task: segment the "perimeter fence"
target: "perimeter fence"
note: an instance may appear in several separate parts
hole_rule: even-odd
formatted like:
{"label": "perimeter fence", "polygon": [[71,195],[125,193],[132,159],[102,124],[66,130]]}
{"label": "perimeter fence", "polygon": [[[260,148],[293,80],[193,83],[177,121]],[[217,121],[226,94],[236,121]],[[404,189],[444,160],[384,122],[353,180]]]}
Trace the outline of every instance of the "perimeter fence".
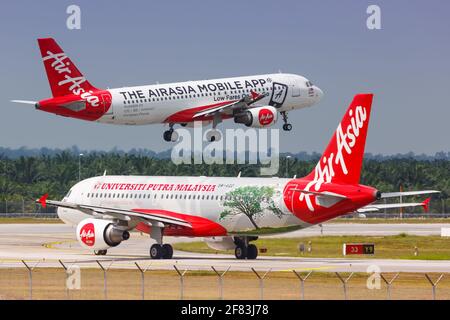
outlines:
{"label": "perimeter fence", "polygon": [[171,262],[144,260],[135,261],[129,260],[101,260],[89,262],[63,261],[21,261],[5,260],[0,262],[0,299],[91,299],[152,299],[164,300],[191,299],[249,299],[254,300],[279,299],[283,300],[304,299],[346,299],[350,300],[371,299],[383,300],[388,299],[450,299],[450,273],[431,273],[327,272],[315,270],[277,270],[252,268],[235,270],[231,266],[215,265],[198,270],[199,266],[188,266]]}

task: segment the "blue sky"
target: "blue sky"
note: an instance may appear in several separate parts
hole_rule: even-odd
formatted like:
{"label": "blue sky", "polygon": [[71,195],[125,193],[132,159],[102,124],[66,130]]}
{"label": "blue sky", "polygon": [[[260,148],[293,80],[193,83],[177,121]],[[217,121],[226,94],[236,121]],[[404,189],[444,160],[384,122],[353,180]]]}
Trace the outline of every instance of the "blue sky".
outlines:
{"label": "blue sky", "polygon": [[[3,3],[0,15],[0,36],[2,40],[0,85],[1,89],[0,145],[6,147],[68,147],[76,144],[82,149],[147,148],[159,151],[168,149],[169,145],[162,140],[163,125],[129,127],[92,123],[59,117],[9,102],[10,99],[39,100],[51,96],[36,42],[37,37],[54,36],[92,84],[102,88],[246,75],[283,71],[304,75],[325,91],[325,98],[315,107],[290,113],[290,119],[295,129],[289,133],[280,132],[282,152],[322,151],[354,94],[360,92],[374,92],[375,98],[366,151],[387,154],[410,151],[431,154],[441,150],[449,151],[450,115],[448,96],[450,81],[450,18],[450,2],[446,1],[230,1],[12,1]],[[67,30],[66,25],[66,7],[71,4],[80,5],[82,15],[81,30]],[[366,24],[368,4],[378,4],[381,9],[382,30],[367,30]],[[224,127],[233,127],[232,122],[226,122]]]}

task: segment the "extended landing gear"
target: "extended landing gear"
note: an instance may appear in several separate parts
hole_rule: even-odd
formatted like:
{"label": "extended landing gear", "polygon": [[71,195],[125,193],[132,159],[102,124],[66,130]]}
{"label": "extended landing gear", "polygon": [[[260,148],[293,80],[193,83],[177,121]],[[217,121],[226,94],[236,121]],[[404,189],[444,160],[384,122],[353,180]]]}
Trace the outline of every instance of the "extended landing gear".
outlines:
{"label": "extended landing gear", "polygon": [[292,126],[289,122],[288,124],[287,121],[288,117],[286,111],[281,112],[279,113],[281,114],[283,119],[282,119],[284,123],[282,128],[283,128],[284,131],[290,131],[292,130]]}
{"label": "extended landing gear", "polygon": [[157,243],[153,244],[150,249],[150,257],[153,259],[171,259],[173,256],[173,247],[169,244],[162,244],[163,242],[163,227],[158,227],[154,226],[151,230],[150,237],[156,241]]}
{"label": "extended landing gear", "polygon": [[107,250],[94,250],[94,254],[97,255],[105,255],[107,254]]}
{"label": "extended landing gear", "polygon": [[168,142],[176,142],[178,139],[178,133],[174,131],[173,127],[174,125],[172,122],[170,125],[169,123],[170,129],[165,131],[163,135],[164,140]]}
{"label": "extended landing gear", "polygon": [[173,256],[173,247],[169,244],[159,245],[161,244],[153,244],[150,249],[150,257],[153,259],[171,259]]}
{"label": "extended landing gear", "polygon": [[235,255],[237,259],[246,259],[251,260],[256,259],[258,255],[258,251],[257,247],[253,244],[249,244],[249,241],[252,241],[257,239],[257,237],[238,237],[240,238],[235,238],[235,242],[236,246],[235,251]]}

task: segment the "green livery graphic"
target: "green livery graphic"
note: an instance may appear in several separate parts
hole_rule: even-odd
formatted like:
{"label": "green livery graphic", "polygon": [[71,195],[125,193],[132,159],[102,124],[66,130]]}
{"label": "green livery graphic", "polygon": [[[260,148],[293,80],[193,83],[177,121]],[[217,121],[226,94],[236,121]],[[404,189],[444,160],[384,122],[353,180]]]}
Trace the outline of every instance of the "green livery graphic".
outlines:
{"label": "green livery graphic", "polygon": [[240,187],[227,193],[223,204],[225,208],[220,215],[220,221],[238,215],[243,214],[248,217],[255,229],[260,229],[255,220],[260,217],[268,213],[270,213],[281,219],[284,214],[277,206],[273,198],[276,192],[273,187],[246,186],[244,187]]}

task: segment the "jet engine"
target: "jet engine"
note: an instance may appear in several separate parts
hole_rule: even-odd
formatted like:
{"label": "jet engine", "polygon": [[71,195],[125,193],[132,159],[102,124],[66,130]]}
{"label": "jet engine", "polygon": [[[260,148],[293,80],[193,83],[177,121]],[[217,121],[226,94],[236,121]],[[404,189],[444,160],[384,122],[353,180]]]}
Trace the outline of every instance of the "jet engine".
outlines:
{"label": "jet engine", "polygon": [[96,250],[105,250],[111,247],[117,246],[119,244],[123,241],[129,239],[130,235],[127,230],[114,224],[109,220],[105,220],[88,218],[81,221],[77,226],[76,235],[77,233],[77,239],[84,248]]}
{"label": "jet engine", "polygon": [[268,127],[272,125],[277,121],[278,117],[278,113],[275,107],[269,106],[265,106],[261,107],[256,107],[243,112],[239,113],[234,116],[234,123],[240,123],[244,124],[249,127],[254,127],[259,128]]}

